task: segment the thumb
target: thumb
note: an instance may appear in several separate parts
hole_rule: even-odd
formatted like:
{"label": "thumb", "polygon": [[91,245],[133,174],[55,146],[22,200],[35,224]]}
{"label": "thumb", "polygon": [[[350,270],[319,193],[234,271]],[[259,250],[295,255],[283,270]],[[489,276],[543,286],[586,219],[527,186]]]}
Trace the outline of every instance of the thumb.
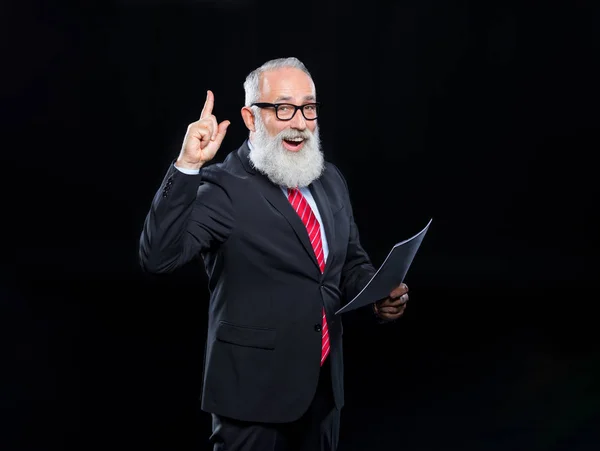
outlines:
{"label": "thumb", "polygon": [[390,294],[390,297],[395,298],[397,298],[408,292],[408,288],[405,283],[401,283],[401,284],[393,289]]}
{"label": "thumb", "polygon": [[225,120],[218,125],[217,134],[215,140],[215,142],[219,145],[220,145],[224,138],[226,134],[228,128],[230,124],[230,122],[231,121]]}

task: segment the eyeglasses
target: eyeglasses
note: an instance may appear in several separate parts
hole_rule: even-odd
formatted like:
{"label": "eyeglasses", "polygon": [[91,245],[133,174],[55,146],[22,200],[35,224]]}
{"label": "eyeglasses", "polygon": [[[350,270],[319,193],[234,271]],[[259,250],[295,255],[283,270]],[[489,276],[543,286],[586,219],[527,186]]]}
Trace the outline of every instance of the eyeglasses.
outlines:
{"label": "eyeglasses", "polygon": [[315,102],[298,106],[293,104],[281,103],[274,104],[272,103],[253,103],[252,106],[256,106],[260,108],[274,108],[275,110],[276,116],[279,120],[288,121],[293,118],[298,110],[301,110],[304,119],[311,121],[316,120],[318,116],[319,103]]}

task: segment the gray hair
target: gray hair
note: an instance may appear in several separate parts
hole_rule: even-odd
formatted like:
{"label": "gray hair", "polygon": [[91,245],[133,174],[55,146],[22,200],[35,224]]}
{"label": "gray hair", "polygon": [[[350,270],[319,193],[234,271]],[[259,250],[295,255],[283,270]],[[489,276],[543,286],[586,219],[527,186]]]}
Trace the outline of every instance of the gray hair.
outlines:
{"label": "gray hair", "polygon": [[283,68],[294,68],[299,69],[306,73],[312,80],[312,76],[304,64],[297,57],[287,57],[285,58],[277,58],[266,62],[259,67],[248,74],[244,83],[245,97],[245,106],[249,106],[253,103],[258,102],[260,95],[260,79],[262,74],[268,71]]}

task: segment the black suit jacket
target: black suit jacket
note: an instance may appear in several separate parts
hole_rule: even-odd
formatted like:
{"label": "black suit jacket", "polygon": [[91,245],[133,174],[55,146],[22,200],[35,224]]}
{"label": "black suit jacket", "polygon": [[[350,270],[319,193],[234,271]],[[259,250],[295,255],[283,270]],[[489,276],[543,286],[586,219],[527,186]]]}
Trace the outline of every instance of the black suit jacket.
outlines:
{"label": "black suit jacket", "polygon": [[246,141],[237,151],[229,154],[223,163],[203,167],[199,175],[187,175],[171,166],[154,198],[139,241],[142,268],[153,273],[164,273],[174,270],[200,254],[204,261],[209,281],[210,300],[201,407],[205,411],[241,420],[265,422],[288,422],[298,418],[307,410],[315,392],[320,370],[322,306],[327,314],[331,348],[329,356],[335,403],[340,410],[344,402],[343,387],[342,322],[333,313],[360,291],[375,271],[360,243],[345,180],[334,164],[327,163],[323,175],[309,187],[319,209],[329,247],[325,270],[321,274],[304,225],[281,189],[252,167],[248,157],[249,149]]}

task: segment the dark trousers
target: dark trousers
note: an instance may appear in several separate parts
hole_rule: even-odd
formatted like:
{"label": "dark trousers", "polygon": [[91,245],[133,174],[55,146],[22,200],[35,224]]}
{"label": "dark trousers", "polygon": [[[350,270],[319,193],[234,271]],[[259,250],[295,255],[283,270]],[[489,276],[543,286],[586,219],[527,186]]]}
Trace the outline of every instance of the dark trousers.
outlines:
{"label": "dark trousers", "polygon": [[213,426],[210,441],[214,446],[214,451],[335,451],[338,445],[340,420],[340,413],[336,408],[333,400],[330,365],[328,358],[321,368],[318,386],[315,396],[307,412],[299,419],[293,422],[280,424],[272,423],[261,423],[245,422],[212,414]]}

